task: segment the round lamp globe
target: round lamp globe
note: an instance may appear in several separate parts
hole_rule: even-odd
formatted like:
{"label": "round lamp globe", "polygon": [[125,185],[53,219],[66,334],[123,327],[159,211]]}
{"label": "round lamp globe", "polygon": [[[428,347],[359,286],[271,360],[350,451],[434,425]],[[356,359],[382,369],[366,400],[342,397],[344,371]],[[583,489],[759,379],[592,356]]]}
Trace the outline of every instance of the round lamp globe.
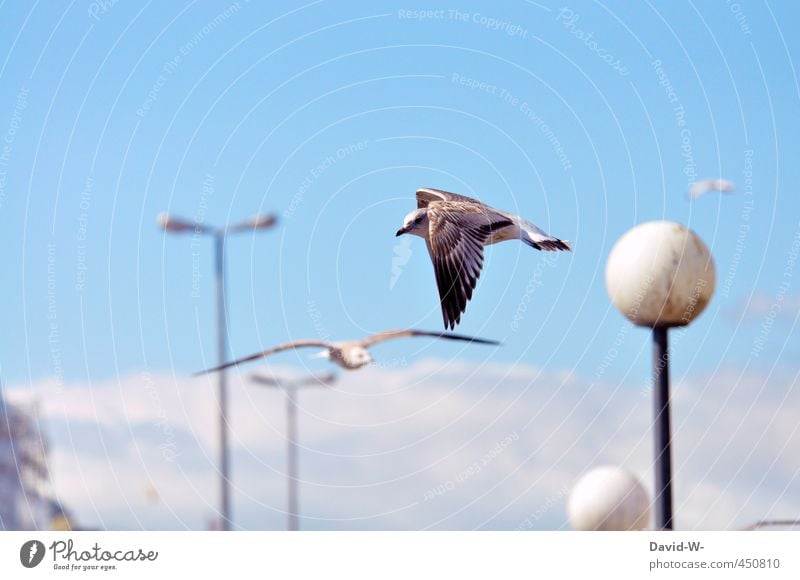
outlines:
{"label": "round lamp globe", "polygon": [[650,500],[646,491],[635,476],[623,468],[615,466],[602,466],[593,469],[582,476],[571,492],[567,504],[567,515],[573,529],[581,531],[620,531],[645,529],[650,520]]}
{"label": "round lamp globe", "polygon": [[615,307],[635,325],[650,327],[670,327],[687,325],[705,309],[713,294],[716,278],[713,258],[707,246],[696,233],[679,224],[665,221],[650,221],[636,226],[624,234],[613,247],[606,264],[606,284],[609,295]]}

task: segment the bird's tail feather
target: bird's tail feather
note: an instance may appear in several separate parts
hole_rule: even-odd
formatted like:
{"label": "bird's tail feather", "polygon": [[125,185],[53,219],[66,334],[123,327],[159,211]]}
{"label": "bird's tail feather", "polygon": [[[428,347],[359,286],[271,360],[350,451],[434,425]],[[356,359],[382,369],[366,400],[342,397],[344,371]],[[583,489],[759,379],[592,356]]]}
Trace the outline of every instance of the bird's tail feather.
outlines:
{"label": "bird's tail feather", "polygon": [[522,218],[518,218],[519,222],[521,240],[528,245],[538,250],[545,251],[572,251],[572,246],[568,241],[559,239],[549,235],[540,228],[529,221]]}
{"label": "bird's tail feather", "polygon": [[522,241],[528,245],[538,250],[545,251],[571,251],[572,247],[569,241],[561,240],[556,238],[550,237],[539,239],[532,239],[528,236],[522,238]]}

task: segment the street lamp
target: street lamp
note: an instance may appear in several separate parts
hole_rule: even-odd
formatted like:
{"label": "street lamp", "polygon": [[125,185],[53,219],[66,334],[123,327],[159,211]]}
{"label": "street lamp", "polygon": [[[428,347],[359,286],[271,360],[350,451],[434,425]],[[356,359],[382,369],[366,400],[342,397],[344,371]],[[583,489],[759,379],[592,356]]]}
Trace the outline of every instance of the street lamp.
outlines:
{"label": "street lamp", "polygon": [[634,324],[652,329],[653,345],[655,488],[655,523],[657,528],[673,530],[670,414],[668,328],[687,325],[705,309],[713,294],[715,283],[714,261],[707,246],[694,232],[679,224],[665,221],[651,221],[634,227],[619,239],[610,253],[606,268],[606,284],[609,295],[615,307]]}
{"label": "street lamp", "polygon": [[[157,225],[166,232],[179,234],[191,232],[197,235],[205,235],[213,238],[215,246],[215,278],[217,313],[217,350],[219,365],[227,361],[227,338],[225,292],[224,288],[225,276],[224,248],[227,235],[242,232],[269,229],[277,223],[277,219],[273,214],[259,215],[242,222],[218,228],[197,222],[193,222],[172,216],[166,213],[162,213],[157,216]],[[220,371],[218,377],[220,468],[221,485],[220,494],[221,530],[230,530],[231,525],[230,482],[230,463],[228,449],[227,393],[226,372]]]}
{"label": "street lamp", "polygon": [[287,455],[287,526],[289,531],[299,531],[298,479],[297,408],[297,396],[299,389],[306,387],[329,387],[336,379],[336,375],[331,373],[323,376],[312,376],[297,380],[288,381],[255,374],[250,377],[251,381],[262,386],[282,389],[286,395],[286,433]]}

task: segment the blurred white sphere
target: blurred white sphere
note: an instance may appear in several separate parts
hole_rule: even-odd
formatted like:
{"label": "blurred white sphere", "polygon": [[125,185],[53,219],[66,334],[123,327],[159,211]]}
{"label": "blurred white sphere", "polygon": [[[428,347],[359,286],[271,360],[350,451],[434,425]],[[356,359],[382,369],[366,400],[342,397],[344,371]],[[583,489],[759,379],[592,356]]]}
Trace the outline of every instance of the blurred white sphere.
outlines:
{"label": "blurred white sphere", "polygon": [[567,504],[567,515],[573,529],[581,531],[597,530],[601,531],[644,530],[650,521],[650,500],[648,494],[635,476],[625,469],[615,466],[602,466],[593,469],[582,476],[571,492]]}
{"label": "blurred white sphere", "polygon": [[683,326],[688,324],[704,310],[712,297],[716,281],[714,261],[708,248],[696,233],[679,224],[665,221],[651,221],[639,225],[626,232],[613,247],[606,264],[606,284],[609,296],[617,309],[635,324],[642,326]]}

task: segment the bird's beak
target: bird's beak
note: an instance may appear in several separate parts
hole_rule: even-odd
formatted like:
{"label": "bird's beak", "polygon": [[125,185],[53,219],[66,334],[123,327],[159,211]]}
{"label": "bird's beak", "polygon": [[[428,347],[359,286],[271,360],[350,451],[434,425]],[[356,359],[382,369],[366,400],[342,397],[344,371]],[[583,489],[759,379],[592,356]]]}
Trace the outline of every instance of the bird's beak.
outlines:
{"label": "bird's beak", "polygon": [[398,237],[408,232],[408,229],[404,226],[405,227],[401,227],[396,233],[396,237]]}

